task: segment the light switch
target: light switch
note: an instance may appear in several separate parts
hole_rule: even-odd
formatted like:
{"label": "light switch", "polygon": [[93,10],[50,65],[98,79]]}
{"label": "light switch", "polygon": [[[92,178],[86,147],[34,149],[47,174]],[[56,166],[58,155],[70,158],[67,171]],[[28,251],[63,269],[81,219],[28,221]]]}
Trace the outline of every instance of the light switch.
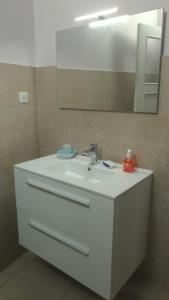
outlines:
{"label": "light switch", "polygon": [[19,93],[19,101],[21,104],[25,104],[28,103],[28,92],[24,91],[20,92]]}

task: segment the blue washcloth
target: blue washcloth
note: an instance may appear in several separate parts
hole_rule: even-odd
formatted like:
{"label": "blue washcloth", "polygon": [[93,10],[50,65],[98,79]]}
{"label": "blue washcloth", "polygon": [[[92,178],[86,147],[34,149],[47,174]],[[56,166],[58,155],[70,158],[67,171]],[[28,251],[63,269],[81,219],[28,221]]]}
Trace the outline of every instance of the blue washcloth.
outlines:
{"label": "blue washcloth", "polygon": [[71,158],[75,156],[77,152],[76,149],[75,149],[71,147],[69,148],[63,147],[57,151],[57,156],[60,158],[67,159]]}

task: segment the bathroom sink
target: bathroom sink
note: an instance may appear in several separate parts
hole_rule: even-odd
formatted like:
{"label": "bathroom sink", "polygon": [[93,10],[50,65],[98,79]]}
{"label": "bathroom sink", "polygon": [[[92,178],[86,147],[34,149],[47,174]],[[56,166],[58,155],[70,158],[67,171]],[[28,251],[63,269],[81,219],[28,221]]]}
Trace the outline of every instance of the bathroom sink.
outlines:
{"label": "bathroom sink", "polygon": [[106,168],[103,164],[102,161],[98,161],[96,165],[90,166],[91,160],[89,157],[80,156],[67,160],[57,158],[55,154],[20,164],[15,166],[32,173],[37,174],[43,177],[50,178],[58,182],[69,185],[104,196],[106,196],[109,198],[114,198],[131,188],[138,183],[151,175],[152,175],[152,171],[141,169],[138,168],[135,173],[125,173],[122,169],[122,164],[115,164],[116,168],[110,169]]}
{"label": "bathroom sink", "polygon": [[53,165],[49,167],[45,168],[46,171],[51,172],[56,176],[66,180],[84,181],[88,181],[92,184],[98,184],[104,181],[109,180],[113,177],[113,174],[109,172],[109,171],[102,168],[97,167],[97,165],[95,166],[90,166],[88,162],[86,163],[82,163],[78,161],[72,161],[64,161],[56,163]]}
{"label": "bathroom sink", "polygon": [[60,159],[55,154],[27,162],[15,165],[15,184],[19,237],[20,244],[46,261],[80,282],[101,296],[108,300],[114,299],[115,296],[142,262],[145,258],[145,251],[147,234],[148,212],[150,199],[152,171],[138,169],[132,174],[124,172],[121,164],[114,164],[114,168],[108,169],[101,160],[91,167],[91,158],[80,156],[66,160]]}

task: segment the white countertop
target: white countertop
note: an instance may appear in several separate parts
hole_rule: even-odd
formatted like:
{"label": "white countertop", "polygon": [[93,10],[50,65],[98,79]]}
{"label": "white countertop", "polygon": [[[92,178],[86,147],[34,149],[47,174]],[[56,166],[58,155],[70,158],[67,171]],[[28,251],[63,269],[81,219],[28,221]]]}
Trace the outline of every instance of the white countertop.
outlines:
{"label": "white countertop", "polygon": [[131,188],[140,182],[153,174],[153,171],[139,168],[138,167],[134,173],[127,173],[122,170],[122,164],[116,164],[116,168],[109,169],[104,166],[100,160],[94,168],[100,170],[104,170],[110,174],[110,179],[108,175],[107,177],[108,179],[101,181],[97,183],[92,183],[91,181],[83,179],[79,180],[75,178],[68,177],[62,176],[62,174],[51,172],[52,166],[56,166],[54,167],[57,168],[61,162],[71,161],[75,163],[79,163],[87,168],[90,162],[90,158],[81,156],[77,156],[70,160],[65,160],[57,158],[56,154],[40,158],[25,162],[15,165],[15,168],[24,170],[45,177],[80,188],[81,189],[89,191],[113,199],[127,190]]}

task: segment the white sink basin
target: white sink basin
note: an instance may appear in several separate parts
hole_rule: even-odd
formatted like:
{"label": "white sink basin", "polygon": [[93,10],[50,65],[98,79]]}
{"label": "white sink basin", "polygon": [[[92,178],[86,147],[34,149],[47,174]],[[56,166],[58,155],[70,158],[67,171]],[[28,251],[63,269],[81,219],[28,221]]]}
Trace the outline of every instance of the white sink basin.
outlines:
{"label": "white sink basin", "polygon": [[109,180],[113,177],[113,174],[109,172],[109,171],[105,169],[99,168],[96,166],[92,166],[90,167],[88,163],[81,163],[77,161],[63,161],[56,163],[53,165],[49,167],[45,168],[46,171],[51,172],[58,177],[58,176],[63,179],[67,180],[84,181],[88,181],[92,184],[98,184],[104,181]]}
{"label": "white sink basin", "polygon": [[78,188],[82,189],[112,198],[113,198],[131,188],[152,174],[152,171],[142,169],[138,169],[133,173],[125,173],[122,169],[122,165],[117,164],[117,168],[109,169],[104,166],[100,160],[96,165],[92,166],[90,172],[88,169],[90,166],[90,158],[81,156],[78,156],[72,159],[68,160],[59,159],[54,155],[50,155],[42,158],[16,165],[16,169],[18,167],[39,175],[50,178],[54,180],[74,186]]}

